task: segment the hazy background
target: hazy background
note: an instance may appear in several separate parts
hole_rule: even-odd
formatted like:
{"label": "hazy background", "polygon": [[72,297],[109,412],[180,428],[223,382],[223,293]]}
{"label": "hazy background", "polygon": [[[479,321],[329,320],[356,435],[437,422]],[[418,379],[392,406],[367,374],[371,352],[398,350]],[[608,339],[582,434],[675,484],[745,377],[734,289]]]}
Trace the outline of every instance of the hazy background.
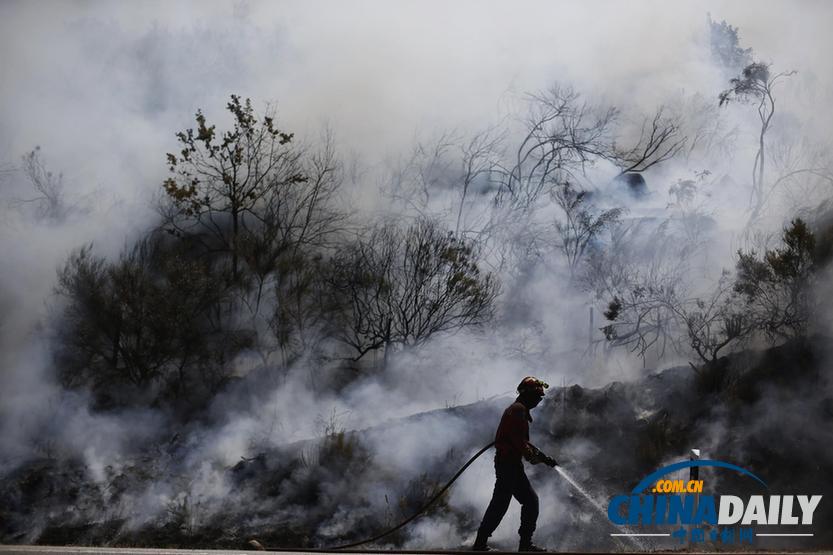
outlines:
{"label": "hazy background", "polygon": [[[754,49],[755,58],[798,73],[781,86],[777,119],[792,134],[825,144],[833,124],[833,68],[831,64],[833,5],[829,2],[670,2],[657,0],[636,2],[228,2],[0,2],[0,253],[0,413],[5,463],[24,456],[34,437],[48,430],[68,446],[78,444],[92,470],[120,463],[124,449],[164,428],[164,417],[151,410],[115,415],[91,413],[83,393],[68,394],[53,383],[45,323],[54,303],[55,271],[73,249],[92,241],[99,255],[114,256],[154,223],[153,203],[166,176],[165,153],[177,148],[174,133],[191,125],[197,108],[222,125],[230,93],[252,98],[258,110],[270,102],[277,107],[280,126],[313,143],[328,126],[349,171],[344,193],[351,210],[369,217],[390,210],[385,181],[419,141],[429,141],[446,130],[466,134],[493,125],[513,125],[528,93],[544,90],[556,82],[570,84],[590,99],[619,107],[634,122],[660,105],[684,106],[695,97],[714,105],[729,76],[712,63],[706,14],[739,27],[741,45]],[[429,349],[400,357],[387,376],[357,383],[337,397],[313,390],[314,369],[301,368],[273,390],[269,403],[246,406],[246,397],[218,400],[216,412],[226,414],[223,424],[194,434],[191,469],[208,460],[226,466],[249,454],[253,440],[270,445],[317,436],[333,417],[346,429],[365,427],[397,417],[510,393],[524,374],[535,373],[554,383],[595,385],[642,375],[642,363],[625,355],[588,370],[556,355],[586,338],[586,301],[563,298],[561,278],[541,268],[520,284],[505,283],[503,303],[523,306],[532,308],[504,320],[506,327],[488,341],[465,333],[436,339]],[[735,104],[723,109],[727,127],[738,129],[733,154],[709,161],[709,169],[732,177],[740,189],[716,188],[709,209],[720,226],[711,260],[731,267],[747,197],[741,186],[751,170],[755,124],[751,108]],[[67,198],[78,210],[63,223],[36,223],[14,202],[28,195],[20,167],[21,156],[38,146],[49,169],[63,174]],[[667,186],[707,166],[695,156],[675,161],[648,177],[656,196],[630,210],[636,214],[660,213],[667,206]],[[797,206],[827,192],[790,190],[777,197],[768,215],[776,232]],[[484,508],[491,488],[475,485],[492,479],[487,462],[471,474],[456,503]],[[212,470],[207,470],[199,491],[216,498],[230,494]],[[441,447],[453,444],[459,423],[447,423],[435,440]],[[414,537],[441,543],[444,532],[433,523]],[[419,466],[405,456],[394,467],[409,471]],[[404,435],[400,453],[410,453],[411,437]],[[600,201],[616,204],[616,195]],[[590,172],[611,173],[603,166]]]}

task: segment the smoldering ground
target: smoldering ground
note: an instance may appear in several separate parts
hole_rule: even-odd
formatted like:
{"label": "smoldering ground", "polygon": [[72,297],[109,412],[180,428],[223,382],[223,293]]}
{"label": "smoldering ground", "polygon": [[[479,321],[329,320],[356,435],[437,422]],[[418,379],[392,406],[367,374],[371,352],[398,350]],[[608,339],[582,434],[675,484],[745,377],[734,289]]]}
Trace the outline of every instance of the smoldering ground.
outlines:
{"label": "smoldering ground", "polygon": [[[385,214],[407,220],[427,213],[453,228],[481,230],[491,221],[494,184],[481,177],[464,203],[458,192],[467,143],[488,129],[488,160],[509,163],[526,129],[523,119],[554,83],[574,88],[595,115],[614,105],[620,110],[610,139],[623,146],[633,142],[660,105],[679,121],[679,135],[688,139],[679,155],[645,172],[649,193],[639,199],[610,183],[618,168],[602,158],[576,174],[599,209],[623,207],[623,225],[640,227],[630,253],[653,269],[685,274],[691,295],[708,290],[739,248],[773,246],[786,222],[831,198],[825,157],[833,83],[825,58],[830,6],[825,3],[730,3],[666,5],[662,2],[500,6],[479,3],[319,4],[314,8],[294,3],[132,5],[3,3],[0,151],[4,207],[0,284],[2,360],[2,470],[8,476],[39,477],[24,466],[36,460],[78,487],[72,493],[50,482],[13,501],[28,524],[14,529],[13,541],[35,541],[57,527],[113,522],[153,544],[153,531],[172,527],[194,537],[225,518],[234,524],[212,540],[233,542],[280,527],[276,540],[316,545],[345,536],[369,535],[415,508],[471,452],[489,440],[505,397],[459,415],[442,411],[402,423],[394,419],[510,394],[521,376],[532,372],[550,382],[594,386],[645,376],[646,368],[688,362],[686,353],[650,351],[646,362],[622,348],[600,357],[605,299],[588,296],[564,262],[553,225],[562,215],[546,195],[523,218],[507,216],[480,254],[483,269],[494,271],[503,285],[494,320],[487,327],[434,337],[418,348],[392,356],[386,371],[343,380],[311,359],[278,370],[245,353],[232,363],[239,381],[218,395],[198,420],[183,425],[158,407],[98,412],[84,389],[67,392],[55,380],[51,323],[65,301],[53,293],[56,272],[73,249],[92,241],[95,252],[111,260],[157,222],[155,208],[166,173],[164,154],[177,148],[173,133],[192,125],[197,108],[221,128],[230,124],[223,108],[231,93],[252,97],[258,109],[274,101],[281,127],[316,145],[323,121],[333,130],[343,164],[343,189],[358,222]],[[757,141],[754,107],[738,103],[718,109],[716,96],[738,72],[717,65],[710,50],[706,12],[740,27],[741,44],[778,70],[798,70],[777,89],[778,109],[770,136],[777,170],[814,169],[774,190],[754,235],[746,232],[749,179]],[[466,540],[488,502],[492,477],[488,455],[470,470],[436,511],[391,541],[410,546],[452,547]],[[593,546],[599,525],[554,475],[537,474],[543,506],[540,533],[563,546]],[[62,178],[64,218],[44,219],[20,158],[38,146],[42,162]],[[532,428],[577,468],[614,442],[586,430],[599,444],[570,436],[559,446],[556,411],[552,420]],[[793,458],[829,459],[827,429],[797,415],[786,422],[805,439],[789,445]],[[775,435],[769,405],[798,414],[795,402],[767,389],[741,427],[755,438]],[[732,413],[715,409],[707,428],[713,451],[724,453],[737,425]],[[673,229],[679,222],[708,220],[688,252],[678,247],[691,228]],[[802,390],[802,400],[823,412],[830,394],[826,386]],[[513,508],[494,539],[509,546],[518,512]],[[696,196],[682,200],[667,192],[683,180],[696,184]],[[610,473],[594,493],[602,499],[617,479]],[[686,451],[674,443],[658,460],[673,460]],[[578,477],[593,482],[590,463]],[[366,435],[343,433],[368,427],[377,430]]]}

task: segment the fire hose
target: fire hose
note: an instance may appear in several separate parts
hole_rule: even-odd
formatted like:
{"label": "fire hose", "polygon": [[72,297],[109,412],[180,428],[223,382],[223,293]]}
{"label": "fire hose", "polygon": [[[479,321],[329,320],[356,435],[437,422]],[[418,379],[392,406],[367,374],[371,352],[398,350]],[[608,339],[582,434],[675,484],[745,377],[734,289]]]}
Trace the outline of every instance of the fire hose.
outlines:
{"label": "fire hose", "polygon": [[338,550],[354,547],[375,541],[391,534],[402,528],[422,514],[448,490],[451,486],[459,477],[477,458],[494,445],[493,441],[480,450],[467,461],[449,481],[416,512],[408,518],[400,523],[396,526],[373,537],[356,542],[337,546],[332,548]]}
{"label": "fire hose", "polygon": [[[375,541],[390,535],[399,530],[423,513],[443,495],[469,466],[481,455],[491,448],[496,443],[492,441],[472,456],[442,488],[436,493],[416,512],[392,528],[365,540],[330,547],[322,548],[325,550],[330,550],[347,549]],[[532,457],[538,462],[542,462],[548,466],[555,467],[557,463],[554,459],[544,454],[536,447],[531,444],[529,446],[532,451]],[[265,549],[261,543],[256,540],[250,540],[248,543],[257,549]]]}
{"label": "fire hose", "polygon": [[[470,465],[481,455],[495,444],[494,440],[472,456],[443,487],[416,512],[392,528],[365,540],[360,541],[329,548],[330,549],[347,549],[375,541],[392,534],[407,524],[426,511],[435,501],[441,497]],[[557,464],[555,459],[546,455],[533,445],[529,444],[534,459],[547,465],[553,467]]]}
{"label": "fire hose", "polygon": [[[480,456],[494,445],[494,442],[490,442],[470,458],[444,486],[435,494],[415,513],[394,527],[372,537],[359,541],[341,545],[324,548],[321,550],[339,550],[346,549],[373,542],[389,535],[399,530],[422,514],[447,491],[466,469]],[[533,459],[537,462],[542,462],[552,467],[556,466],[557,462],[530,444]],[[250,540],[249,544],[258,549],[262,550],[267,549],[256,540]]]}

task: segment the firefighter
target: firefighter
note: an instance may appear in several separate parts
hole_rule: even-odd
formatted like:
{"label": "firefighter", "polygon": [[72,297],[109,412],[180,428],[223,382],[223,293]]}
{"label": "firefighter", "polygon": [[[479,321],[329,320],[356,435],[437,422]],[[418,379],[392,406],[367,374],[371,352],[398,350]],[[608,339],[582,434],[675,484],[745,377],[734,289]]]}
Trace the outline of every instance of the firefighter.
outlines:
{"label": "firefighter", "polygon": [[520,383],[517,389],[519,394],[515,402],[504,411],[495,438],[495,466],[496,480],[493,495],[480,525],[472,551],[490,551],[487,541],[499,524],[506,512],[513,496],[521,503],[521,523],[518,532],[520,537],[519,552],[542,552],[546,550],[535,545],[532,540],[539,511],[539,500],[524,471],[523,458],[532,464],[544,463],[555,467],[556,461],[542,453],[529,442],[529,424],[532,420],[530,410],[538,405],[544,396],[544,390],[549,387],[547,383],[533,377],[525,377]]}

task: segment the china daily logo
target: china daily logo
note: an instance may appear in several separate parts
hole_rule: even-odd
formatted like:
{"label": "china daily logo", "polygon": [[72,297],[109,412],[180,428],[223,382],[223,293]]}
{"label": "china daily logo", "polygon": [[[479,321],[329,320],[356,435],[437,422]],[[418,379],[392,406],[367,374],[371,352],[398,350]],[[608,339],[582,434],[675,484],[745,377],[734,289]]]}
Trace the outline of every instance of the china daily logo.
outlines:
{"label": "china daily logo", "polygon": [[[754,537],[808,537],[814,535],[809,532],[780,532],[775,526],[809,526],[813,524],[813,516],[822,499],[823,495],[751,495],[747,498],[731,495],[703,495],[703,480],[673,480],[664,478],[670,473],[688,468],[715,467],[739,472],[767,488],[766,482],[751,472],[733,464],[717,460],[689,460],[663,467],[646,477],[627,495],[614,495],[608,506],[608,517],[612,523],[620,527],[649,526],[659,529],[668,525],[672,531],[663,533],[645,533],[631,532],[611,535],[616,536],[671,536],[683,542],[687,539],[694,544],[707,540],[727,544],[752,543]],[[767,526],[766,532],[759,531],[759,526]]]}

